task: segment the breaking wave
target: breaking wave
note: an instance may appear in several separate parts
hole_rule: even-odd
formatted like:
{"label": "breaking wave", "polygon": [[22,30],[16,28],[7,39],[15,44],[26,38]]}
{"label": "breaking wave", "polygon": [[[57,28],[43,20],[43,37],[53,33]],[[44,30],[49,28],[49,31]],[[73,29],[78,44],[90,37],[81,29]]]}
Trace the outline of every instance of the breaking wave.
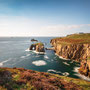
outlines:
{"label": "breaking wave", "polygon": [[28,47],[28,49],[24,50],[28,52],[30,51]]}
{"label": "breaking wave", "polygon": [[11,58],[8,58],[10,59],[0,62],[0,66],[3,66],[3,64],[9,61],[11,61]]}
{"label": "breaking wave", "polygon": [[49,58],[46,54],[44,57],[45,59],[49,59]]}
{"label": "breaking wave", "polygon": [[64,64],[69,66],[71,64],[66,63],[68,62],[63,62]]}
{"label": "breaking wave", "polygon": [[57,74],[59,74],[59,73],[65,76],[68,76],[69,74],[70,73],[66,72],[63,73],[59,71],[53,69],[49,69],[49,70],[46,71],[49,72],[53,72]]}
{"label": "breaking wave", "polygon": [[48,71],[47,69],[47,72],[51,72],[58,73],[62,73],[59,71],[57,71],[53,69],[49,69]]}

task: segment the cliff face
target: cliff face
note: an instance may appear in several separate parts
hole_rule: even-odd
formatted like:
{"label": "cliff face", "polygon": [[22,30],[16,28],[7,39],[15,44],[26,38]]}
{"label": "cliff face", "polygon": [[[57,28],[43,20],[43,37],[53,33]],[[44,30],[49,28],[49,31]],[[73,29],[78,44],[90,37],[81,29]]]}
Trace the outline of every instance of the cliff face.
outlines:
{"label": "cliff face", "polygon": [[59,42],[58,40],[52,39],[51,42],[52,46],[54,46],[55,51],[57,55],[62,56],[64,58],[69,59],[78,60],[79,61],[80,60],[87,59],[87,57],[90,57],[90,45],[88,44],[76,44],[64,45],[56,43]]}
{"label": "cliff face", "polygon": [[90,82],[85,81],[83,80],[75,79],[63,76],[52,74],[43,72],[39,72],[31,70],[29,70],[22,68],[0,68],[0,90],[87,90],[85,89],[90,90]]}
{"label": "cliff face", "polygon": [[[78,35],[80,34],[77,35],[71,35],[66,37],[60,38],[56,38],[51,40],[51,42],[50,42],[52,46],[53,46],[55,51],[58,56],[62,56],[63,58],[79,61],[81,64],[79,71],[80,73],[86,76],[89,76],[90,78],[90,68],[87,67],[90,67],[90,63],[89,65],[87,61],[84,60],[88,60],[86,59],[90,58],[90,34],[86,34]],[[83,59],[84,61],[85,62],[82,61]]]}

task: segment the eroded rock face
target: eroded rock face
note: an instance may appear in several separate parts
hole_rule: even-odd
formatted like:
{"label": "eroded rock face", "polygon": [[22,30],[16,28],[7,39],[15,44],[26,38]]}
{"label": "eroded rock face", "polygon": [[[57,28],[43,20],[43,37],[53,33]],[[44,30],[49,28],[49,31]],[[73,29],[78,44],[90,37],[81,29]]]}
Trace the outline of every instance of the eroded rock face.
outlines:
{"label": "eroded rock face", "polygon": [[30,50],[36,50],[36,52],[45,52],[44,45],[40,43],[35,43],[37,44],[32,44],[29,49]]}
{"label": "eroded rock face", "polygon": [[36,50],[36,45],[34,45],[32,44],[29,49],[30,50]]}
{"label": "eroded rock face", "polygon": [[[86,76],[90,77],[90,61],[86,61],[89,56],[90,58],[90,44],[72,44],[68,45],[67,43],[67,45],[63,45],[57,42],[59,42],[59,41],[55,39],[52,39],[51,42],[52,46],[56,49],[54,49],[57,55],[62,56],[64,58],[78,61],[82,64],[81,65],[79,71],[80,73]],[[85,61],[82,61],[83,60]]]}
{"label": "eroded rock face", "polygon": [[87,57],[90,57],[90,45],[88,44],[76,44],[64,45],[56,43],[59,42],[53,39],[51,42],[52,46],[54,46],[55,50],[55,51],[58,55],[63,57],[63,58],[76,60],[79,61],[84,60],[82,59],[87,59]]}
{"label": "eroded rock face", "polygon": [[44,46],[37,45],[36,47],[36,51],[39,52],[45,52]]}
{"label": "eroded rock face", "polygon": [[90,61],[89,60],[87,61],[88,60],[83,60],[81,63],[81,65],[79,69],[79,72],[83,75],[90,77]]}

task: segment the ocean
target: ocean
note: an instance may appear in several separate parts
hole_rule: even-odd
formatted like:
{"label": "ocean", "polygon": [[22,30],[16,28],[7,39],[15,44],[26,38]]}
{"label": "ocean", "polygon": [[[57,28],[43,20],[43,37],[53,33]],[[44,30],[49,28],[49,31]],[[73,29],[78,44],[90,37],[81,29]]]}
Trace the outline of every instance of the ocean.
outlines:
{"label": "ocean", "polygon": [[33,38],[39,41],[39,42],[43,42],[44,43],[46,48],[50,48],[51,47],[50,44],[50,40],[55,37],[0,37],[0,67],[18,67],[28,69],[34,70],[42,72],[46,72],[62,75],[75,78],[81,78],[78,75],[78,74],[75,69],[78,67],[79,67],[79,63],[74,62],[71,60],[65,60],[56,56],[54,51],[50,50],[46,50],[45,53],[45,55],[39,55],[32,51],[29,51],[28,49],[33,42],[29,41]]}

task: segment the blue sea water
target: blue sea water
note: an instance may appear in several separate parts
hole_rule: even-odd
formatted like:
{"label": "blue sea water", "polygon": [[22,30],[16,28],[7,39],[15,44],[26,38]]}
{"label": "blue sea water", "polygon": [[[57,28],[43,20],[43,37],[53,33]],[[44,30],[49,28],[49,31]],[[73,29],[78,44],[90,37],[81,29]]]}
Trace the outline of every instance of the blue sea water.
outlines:
{"label": "blue sea water", "polygon": [[45,55],[39,55],[32,51],[28,51],[28,49],[32,43],[30,40],[33,38],[39,40],[37,41],[42,42],[46,45],[44,46],[48,48],[52,47],[50,45],[50,40],[54,37],[0,37],[0,67],[20,67],[28,69],[30,69],[42,72],[46,72],[58,74],[62,75],[66,75],[70,77],[79,78],[76,74],[78,73],[74,71],[74,68],[79,66],[79,64],[78,63],[67,60],[61,59],[57,56],[55,55],[54,51],[50,50],[46,50],[45,53],[46,51]]}

